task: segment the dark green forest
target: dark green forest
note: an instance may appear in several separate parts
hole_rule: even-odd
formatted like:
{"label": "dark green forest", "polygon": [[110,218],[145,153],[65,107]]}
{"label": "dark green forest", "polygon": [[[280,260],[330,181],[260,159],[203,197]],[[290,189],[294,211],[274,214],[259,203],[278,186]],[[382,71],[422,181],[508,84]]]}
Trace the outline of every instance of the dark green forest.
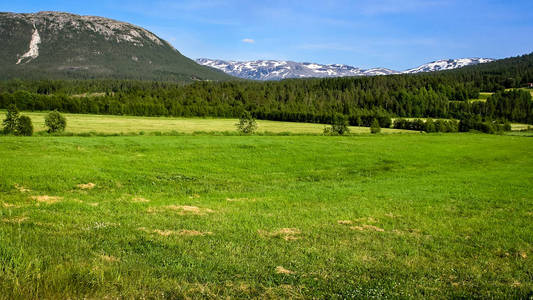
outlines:
{"label": "dark green forest", "polygon": [[[526,86],[533,81],[533,54],[529,54],[449,71],[403,75],[317,79],[292,79],[280,81],[261,82],[240,80],[222,82],[204,81],[187,84],[172,82],[111,80],[9,80],[0,82],[0,109],[14,102],[20,110],[58,110],[63,112],[143,116],[224,117],[239,117],[243,111],[248,111],[259,119],[322,123],[330,123],[333,115],[340,113],[346,116],[351,125],[368,125],[376,118],[382,127],[391,127],[390,117],[431,118],[448,118],[463,119],[469,116],[475,116],[485,120],[511,121],[533,124],[533,102],[529,91],[516,89]],[[486,101],[468,101],[479,98],[479,92],[494,92]]]}

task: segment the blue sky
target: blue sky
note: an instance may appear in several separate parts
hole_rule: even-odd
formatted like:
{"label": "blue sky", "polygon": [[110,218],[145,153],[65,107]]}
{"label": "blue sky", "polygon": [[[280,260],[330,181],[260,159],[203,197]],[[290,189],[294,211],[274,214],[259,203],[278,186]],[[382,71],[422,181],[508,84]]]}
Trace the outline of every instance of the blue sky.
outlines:
{"label": "blue sky", "polygon": [[36,0],[14,1],[0,0],[0,11],[33,12],[45,10],[65,11],[85,15],[96,15],[129,22],[146,28],[168,41],[186,56],[193,58],[203,57],[238,60],[269,59],[280,59],[307,62],[348,64],[365,68],[380,67],[402,70],[435,60],[445,58],[474,57],[500,58],[533,52],[533,0],[485,0],[316,0],[298,1],[286,0],[244,1],[240,0],[126,1],[58,1]]}

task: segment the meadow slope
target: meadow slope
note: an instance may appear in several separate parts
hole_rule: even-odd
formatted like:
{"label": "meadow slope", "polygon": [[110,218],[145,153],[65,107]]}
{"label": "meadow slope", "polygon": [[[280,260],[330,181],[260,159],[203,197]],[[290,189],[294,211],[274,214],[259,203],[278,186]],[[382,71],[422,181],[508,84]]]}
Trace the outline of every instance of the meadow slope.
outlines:
{"label": "meadow slope", "polygon": [[346,137],[303,136],[194,136],[66,137],[0,137],[0,298],[83,298],[122,297],[126,298],[233,297],[351,298],[386,297],[441,298],[445,297],[524,298],[533,296],[533,156],[533,139],[525,137],[472,134],[387,135]]}
{"label": "meadow slope", "polygon": [[[139,133],[141,131],[148,133],[159,132],[166,133],[174,131],[181,133],[208,132],[215,132],[236,131],[235,123],[238,123],[238,119],[225,118],[192,118],[158,117],[120,116],[110,115],[80,114],[68,114],[63,114],[67,119],[67,132],[76,133],[83,133],[94,132],[106,134],[124,133],[125,134]],[[257,120],[258,127],[257,131],[261,133],[266,132],[276,133],[289,132],[295,134],[321,134],[327,125],[323,124],[295,122],[286,122],[263,120]],[[48,112],[21,112],[21,114],[29,116],[31,118],[36,131],[43,131],[47,129],[44,120]],[[350,132],[355,133],[370,133],[369,127],[349,126]],[[388,128],[383,128],[382,133],[414,133],[413,131]],[[0,115],[5,114],[5,111],[0,111]]]}

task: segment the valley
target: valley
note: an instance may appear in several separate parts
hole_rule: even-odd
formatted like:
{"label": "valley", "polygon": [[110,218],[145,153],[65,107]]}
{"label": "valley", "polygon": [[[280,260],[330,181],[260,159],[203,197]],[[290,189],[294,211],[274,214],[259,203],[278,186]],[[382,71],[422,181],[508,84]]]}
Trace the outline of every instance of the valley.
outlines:
{"label": "valley", "polygon": [[[126,5],[97,0],[77,5],[65,2],[62,6],[83,13],[100,12],[126,21],[97,16],[51,11],[0,14],[0,244],[0,299],[473,299],[530,299],[533,295],[533,54],[520,33],[529,19],[506,10],[514,3],[500,3],[497,13],[486,9],[493,2],[462,10],[450,1],[451,12],[437,2],[376,8],[373,1],[351,10],[365,1],[312,1],[291,11],[291,1],[277,3],[217,1],[137,2]],[[390,65],[392,69],[313,63],[338,60],[372,66]],[[463,21],[501,13],[511,17],[501,21],[486,17],[473,27]],[[190,59],[179,51],[198,57],[231,57],[237,60]],[[36,3],[26,0],[19,7],[46,7],[46,0]],[[521,38],[515,47],[508,40],[513,27]]]}

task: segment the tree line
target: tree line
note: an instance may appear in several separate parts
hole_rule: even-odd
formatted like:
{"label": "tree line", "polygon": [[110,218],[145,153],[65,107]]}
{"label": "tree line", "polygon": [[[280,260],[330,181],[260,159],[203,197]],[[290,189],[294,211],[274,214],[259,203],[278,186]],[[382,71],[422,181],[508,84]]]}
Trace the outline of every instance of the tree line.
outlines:
{"label": "tree line", "polygon": [[[504,91],[510,88],[519,88],[533,81],[533,54],[450,71],[407,75],[314,79],[294,79],[272,82],[240,81],[220,82],[197,82],[190,84],[167,82],[117,80],[47,80],[35,81],[13,80],[0,82],[0,109],[14,103],[22,110],[55,110],[73,113],[82,113],[143,116],[214,117],[240,117],[246,110],[258,119],[320,123],[331,123],[335,114],[343,114],[351,125],[369,126],[376,118],[381,127],[391,127],[391,117],[420,118],[448,118],[463,119],[470,115],[476,115],[502,123],[509,121],[533,124],[533,106],[530,93],[522,90]],[[468,101],[478,98],[481,91],[495,93],[485,101]]]}

